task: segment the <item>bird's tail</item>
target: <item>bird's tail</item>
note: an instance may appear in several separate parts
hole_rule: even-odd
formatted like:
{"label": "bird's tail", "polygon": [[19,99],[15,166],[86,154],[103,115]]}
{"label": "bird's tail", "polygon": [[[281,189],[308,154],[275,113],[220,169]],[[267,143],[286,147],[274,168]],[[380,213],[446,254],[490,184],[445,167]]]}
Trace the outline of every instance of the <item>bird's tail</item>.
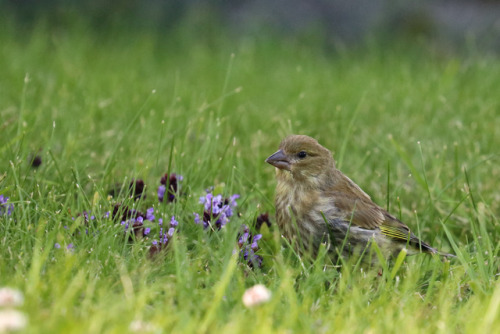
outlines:
{"label": "bird's tail", "polygon": [[449,258],[456,258],[457,256],[453,254],[443,252],[439,251],[436,250],[436,254],[437,254],[444,257]]}
{"label": "bird's tail", "polygon": [[420,240],[419,241],[419,245],[417,246],[421,246],[422,251],[427,253],[434,254],[448,258],[456,258],[456,255],[448,253],[443,252],[436,249],[424,242]]}
{"label": "bird's tail", "polygon": [[425,243],[425,247],[422,243],[422,249],[423,251],[431,254],[434,254],[448,258],[456,258],[456,255],[448,253],[443,252],[436,249],[426,244]]}

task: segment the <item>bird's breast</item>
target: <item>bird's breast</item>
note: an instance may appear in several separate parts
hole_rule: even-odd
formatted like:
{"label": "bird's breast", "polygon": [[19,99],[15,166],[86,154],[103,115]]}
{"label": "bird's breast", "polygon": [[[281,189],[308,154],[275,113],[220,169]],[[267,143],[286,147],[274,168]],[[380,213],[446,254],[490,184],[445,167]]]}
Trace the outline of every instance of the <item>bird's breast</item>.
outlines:
{"label": "bird's breast", "polygon": [[[281,233],[289,240],[299,237],[302,244],[310,244],[311,242],[317,245],[324,236],[327,230],[326,223],[321,212],[324,201],[321,200],[321,195],[319,191],[291,182],[279,182],[276,191],[276,220]],[[328,212],[328,207],[324,209]]]}

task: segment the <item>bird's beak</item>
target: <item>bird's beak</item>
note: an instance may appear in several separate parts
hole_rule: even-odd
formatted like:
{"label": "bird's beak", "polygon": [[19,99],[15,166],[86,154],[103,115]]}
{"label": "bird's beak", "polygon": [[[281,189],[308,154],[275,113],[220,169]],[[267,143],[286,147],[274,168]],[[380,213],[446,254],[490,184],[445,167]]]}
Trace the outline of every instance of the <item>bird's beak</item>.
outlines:
{"label": "bird's beak", "polygon": [[287,156],[284,154],[282,150],[278,150],[277,152],[273,154],[265,160],[268,163],[276,167],[277,168],[290,171],[291,169],[291,163]]}

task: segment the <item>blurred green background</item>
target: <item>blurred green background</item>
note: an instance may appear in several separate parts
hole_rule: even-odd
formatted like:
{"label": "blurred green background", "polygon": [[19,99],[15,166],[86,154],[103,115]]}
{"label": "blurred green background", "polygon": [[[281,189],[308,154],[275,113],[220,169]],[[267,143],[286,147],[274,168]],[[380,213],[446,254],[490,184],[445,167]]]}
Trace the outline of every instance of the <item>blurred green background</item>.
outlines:
{"label": "blurred green background", "polygon": [[390,40],[396,36],[404,36],[411,39],[423,36],[444,44],[444,47],[458,46],[477,47],[498,51],[500,44],[498,37],[499,32],[500,2],[493,0],[465,0],[457,1],[441,0],[437,1],[425,0],[416,2],[405,0],[361,0],[355,1],[333,0],[314,0],[310,1],[294,0],[283,1],[247,0],[226,1],[222,0],[150,0],[146,1],[132,0],[101,1],[53,0],[37,1],[33,0],[1,0],[0,5],[3,18],[16,20],[24,25],[29,26],[43,18],[52,26],[62,28],[80,19],[88,21],[92,27],[99,31],[118,26],[134,30],[141,29],[148,29],[166,34],[172,33],[180,22],[196,17],[198,21],[209,18],[197,32],[202,39],[210,25],[222,26],[237,36],[274,32],[286,37],[295,37],[312,32],[320,34],[327,43],[340,47],[361,42],[368,36],[383,36],[385,40]]}

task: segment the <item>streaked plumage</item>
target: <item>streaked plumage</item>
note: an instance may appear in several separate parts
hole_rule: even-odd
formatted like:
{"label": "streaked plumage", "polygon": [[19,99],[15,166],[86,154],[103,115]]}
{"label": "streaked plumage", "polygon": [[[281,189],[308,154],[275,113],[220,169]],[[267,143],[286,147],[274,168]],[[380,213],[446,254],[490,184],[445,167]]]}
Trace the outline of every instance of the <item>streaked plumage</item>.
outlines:
{"label": "streaked plumage", "polygon": [[405,247],[410,255],[419,252],[441,254],[434,248],[417,238],[405,224],[374,203],[364,191],[335,167],[335,162],[330,151],[323,147],[313,138],[302,135],[292,135],[282,141],[278,150],[265,161],[276,167],[277,184],[275,201],[276,207],[276,220],[282,234],[296,246],[299,251],[309,251],[315,256],[320,243],[331,242],[329,251],[333,254],[339,253],[346,257],[352,254],[360,254],[374,240],[386,257],[397,255]]}

